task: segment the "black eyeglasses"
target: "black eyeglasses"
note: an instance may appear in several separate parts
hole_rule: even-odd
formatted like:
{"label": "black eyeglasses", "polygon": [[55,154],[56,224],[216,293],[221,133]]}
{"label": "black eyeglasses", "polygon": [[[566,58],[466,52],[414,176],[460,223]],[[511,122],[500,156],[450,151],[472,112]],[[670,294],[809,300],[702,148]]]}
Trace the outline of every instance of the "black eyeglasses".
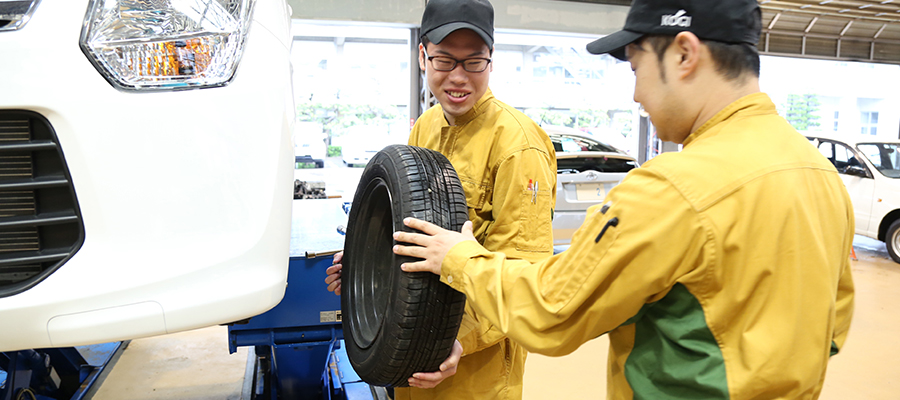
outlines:
{"label": "black eyeglasses", "polygon": [[430,61],[435,70],[445,72],[452,71],[458,64],[462,64],[464,70],[468,72],[481,72],[485,71],[492,60],[488,58],[471,58],[460,60],[451,57],[441,56],[429,56],[425,53],[427,60]]}

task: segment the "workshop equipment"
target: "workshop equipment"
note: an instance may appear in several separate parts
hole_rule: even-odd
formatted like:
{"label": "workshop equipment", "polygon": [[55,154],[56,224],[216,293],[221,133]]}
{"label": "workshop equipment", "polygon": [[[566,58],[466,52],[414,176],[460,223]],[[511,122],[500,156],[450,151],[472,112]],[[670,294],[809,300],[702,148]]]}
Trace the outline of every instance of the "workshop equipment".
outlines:
{"label": "workshop equipment", "polygon": [[128,342],[114,342],[103,344],[60,348],[32,349],[4,353],[0,353],[0,400],[80,400],[89,398],[109,371],[108,367],[115,363]]}
{"label": "workshop equipment", "polygon": [[232,354],[241,346],[250,346],[242,400],[311,399],[346,400],[369,399],[388,399],[385,388],[372,387],[361,381],[352,368],[344,350],[340,298],[327,290],[325,269],[332,264],[333,256],[343,245],[343,238],[335,228],[346,223],[345,206],[340,199],[294,201],[288,281],[284,299],[270,311],[228,326],[229,350]]}

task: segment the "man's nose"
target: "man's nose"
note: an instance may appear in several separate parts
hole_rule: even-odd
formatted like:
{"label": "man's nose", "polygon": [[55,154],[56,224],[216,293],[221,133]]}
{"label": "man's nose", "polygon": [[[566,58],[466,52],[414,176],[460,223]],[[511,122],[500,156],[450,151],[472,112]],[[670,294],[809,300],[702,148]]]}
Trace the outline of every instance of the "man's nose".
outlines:
{"label": "man's nose", "polygon": [[451,81],[455,83],[460,83],[468,81],[468,73],[463,67],[462,63],[458,63],[453,70],[449,71],[449,77]]}

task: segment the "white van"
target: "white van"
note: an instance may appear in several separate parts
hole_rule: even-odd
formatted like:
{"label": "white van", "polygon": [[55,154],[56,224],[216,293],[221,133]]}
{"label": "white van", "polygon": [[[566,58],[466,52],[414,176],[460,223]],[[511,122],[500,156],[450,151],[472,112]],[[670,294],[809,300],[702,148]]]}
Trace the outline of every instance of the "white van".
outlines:
{"label": "white van", "polygon": [[900,141],[878,141],[873,138],[861,138],[851,141],[822,137],[808,136],[811,142],[834,164],[846,186],[852,201],[855,215],[857,234],[885,242],[887,250],[894,261],[900,263]]}
{"label": "white van", "polygon": [[289,51],[291,44],[289,8],[283,0],[140,1],[121,0],[24,0],[5,3],[0,21],[0,247],[0,351],[82,345],[169,333],[244,319],[274,307],[283,296],[288,268],[294,155],[290,136],[294,119]]}

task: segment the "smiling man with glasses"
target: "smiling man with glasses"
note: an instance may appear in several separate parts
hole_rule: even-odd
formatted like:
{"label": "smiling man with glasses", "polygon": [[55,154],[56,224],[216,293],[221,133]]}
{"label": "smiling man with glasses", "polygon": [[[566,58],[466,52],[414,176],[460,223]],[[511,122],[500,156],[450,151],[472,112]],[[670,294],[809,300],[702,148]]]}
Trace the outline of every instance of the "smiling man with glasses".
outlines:
{"label": "smiling man with glasses", "polygon": [[[409,144],[439,151],[451,161],[462,182],[476,236],[483,245],[511,258],[535,262],[553,255],[551,222],[556,193],[556,161],[554,148],[547,135],[536,123],[514,108],[496,99],[488,87],[493,55],[493,8],[487,0],[429,0],[421,23],[422,35],[419,50],[420,68],[425,71],[427,84],[439,104],[426,111],[417,121],[410,135]],[[458,336],[463,352],[455,375],[441,383],[444,373],[414,375],[411,390],[397,390],[396,399],[490,399],[521,400],[526,351],[508,338],[468,306]],[[422,390],[435,384],[440,383],[434,389]]]}
{"label": "smiling man with glasses", "polygon": [[[495,98],[488,87],[493,49],[493,8],[487,0],[429,0],[424,11],[421,27],[423,33],[419,47],[419,66],[425,73],[429,88],[439,103],[422,114],[411,131],[409,144],[439,151],[449,159],[461,180],[477,240],[486,248],[505,254],[507,258],[536,262],[553,255],[551,222],[556,193],[556,158],[553,146],[547,135],[537,124],[522,113]],[[458,367],[442,371],[415,374],[410,380],[411,388],[396,388],[394,400],[447,399],[518,400],[522,398],[522,384],[526,351],[508,338],[467,305],[453,354],[444,365],[451,365],[459,358]],[[340,294],[340,252],[328,272],[329,289]]]}

